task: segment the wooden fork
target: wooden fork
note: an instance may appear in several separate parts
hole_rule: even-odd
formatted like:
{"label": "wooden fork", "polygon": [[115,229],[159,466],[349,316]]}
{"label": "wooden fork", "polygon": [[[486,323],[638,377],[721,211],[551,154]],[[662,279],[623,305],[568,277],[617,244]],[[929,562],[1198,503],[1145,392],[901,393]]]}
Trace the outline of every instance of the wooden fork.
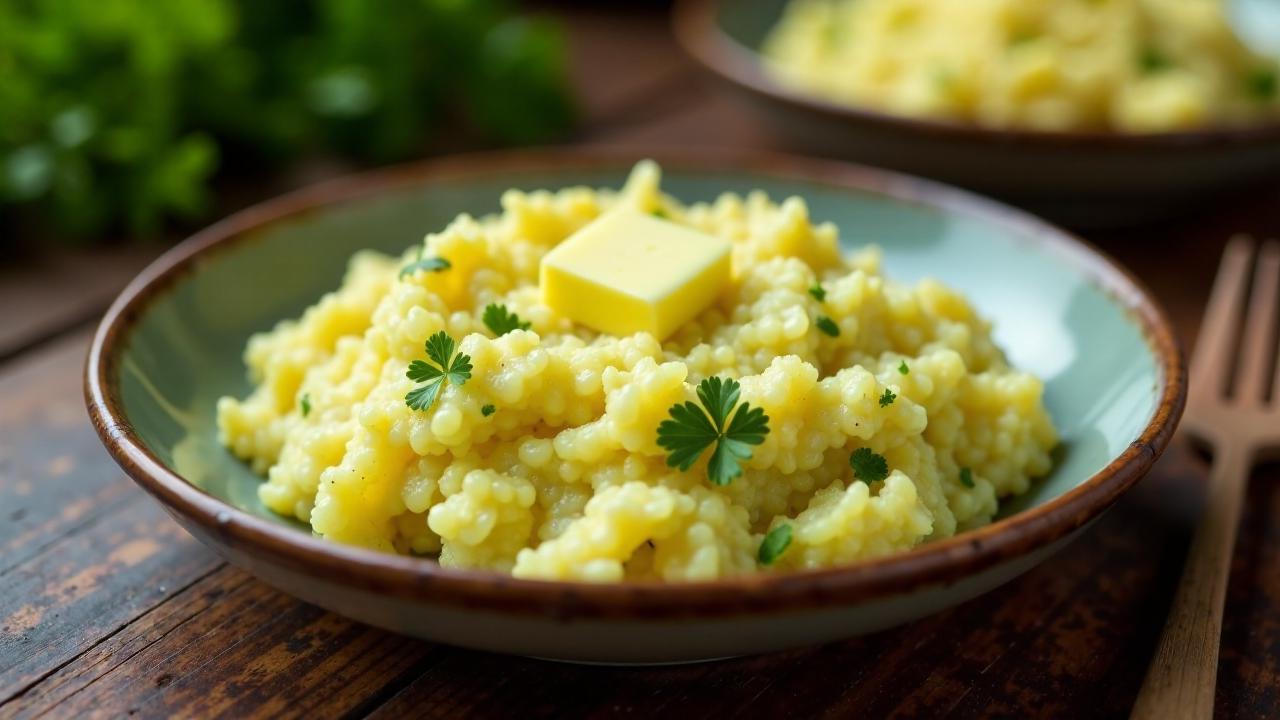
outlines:
{"label": "wooden fork", "polygon": [[1250,238],[1235,237],[1226,248],[1193,354],[1187,411],[1181,428],[1211,446],[1214,456],[1205,509],[1191,543],[1180,583],[1154,658],[1139,693],[1132,715],[1135,719],[1212,718],[1225,590],[1248,476],[1260,453],[1280,447],[1280,366],[1275,371],[1270,401],[1266,392],[1277,343],[1276,319],[1280,311],[1280,241],[1268,241],[1259,255],[1246,317],[1244,305],[1255,245]]}

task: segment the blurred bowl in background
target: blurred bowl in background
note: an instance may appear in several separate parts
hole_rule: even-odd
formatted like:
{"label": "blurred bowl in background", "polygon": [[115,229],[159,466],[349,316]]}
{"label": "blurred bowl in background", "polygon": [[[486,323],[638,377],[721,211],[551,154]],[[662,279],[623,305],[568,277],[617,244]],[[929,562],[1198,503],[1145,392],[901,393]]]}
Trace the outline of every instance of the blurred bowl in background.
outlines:
{"label": "blurred bowl in background", "polygon": [[778,85],[764,72],[758,47],[781,16],[788,0],[679,0],[674,7],[674,28],[680,44],[698,62],[740,92],[789,146],[815,155],[856,160],[943,180],[1005,199],[1068,224],[1091,227],[1126,225],[1166,217],[1216,195],[1280,173],[1280,121],[1254,127],[1209,128],[1175,133],[1054,132],[991,129],[971,124],[907,117],[837,103]]}

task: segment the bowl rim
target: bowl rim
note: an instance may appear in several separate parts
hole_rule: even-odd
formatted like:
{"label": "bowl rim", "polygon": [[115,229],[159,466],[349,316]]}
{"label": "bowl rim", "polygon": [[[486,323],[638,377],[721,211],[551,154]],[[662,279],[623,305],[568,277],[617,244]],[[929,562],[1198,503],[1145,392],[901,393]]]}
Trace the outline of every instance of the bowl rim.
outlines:
{"label": "bowl rim", "polygon": [[[1170,441],[1186,401],[1184,354],[1162,309],[1128,271],[1088,243],[1029,214],[948,186],[866,166],[754,151],[594,146],[590,147],[464,154],[341,178],[305,188],[245,209],[199,232],[159,257],[125,288],[107,311],[94,335],[85,366],[85,400],[91,420],[104,445],[122,469],[194,533],[222,552],[243,554],[320,580],[421,603],[567,619],[619,619],[640,620],[721,617],[851,605],[955,582],[1063,539],[1098,516],[1145,474]],[[608,584],[518,579],[493,572],[444,568],[432,559],[395,555],[328,541],[244,512],[188,483],[147,448],[125,414],[119,388],[119,360],[137,323],[155,301],[211,255],[252,240],[266,226],[400,189],[511,173],[624,170],[642,156],[657,160],[666,170],[722,174],[739,172],[874,194],[995,225],[1060,260],[1119,304],[1140,328],[1157,367],[1159,402],[1140,436],[1096,474],[1049,501],[977,529],[896,554],[838,567],[683,583],[649,581]]]}
{"label": "bowl rim", "polygon": [[833,119],[875,127],[885,130],[960,142],[991,143],[1015,148],[1070,151],[1091,148],[1112,151],[1146,152],[1179,149],[1215,150],[1224,147],[1280,140],[1280,118],[1252,125],[1208,127],[1182,131],[1130,133],[1098,130],[1050,131],[1019,128],[992,128],[969,122],[894,114],[867,107],[828,100],[814,94],[788,88],[774,81],[761,67],[760,52],[739,42],[723,31],[716,19],[718,10],[726,0],[675,0],[671,20],[676,39],[686,53],[705,69],[749,93]]}

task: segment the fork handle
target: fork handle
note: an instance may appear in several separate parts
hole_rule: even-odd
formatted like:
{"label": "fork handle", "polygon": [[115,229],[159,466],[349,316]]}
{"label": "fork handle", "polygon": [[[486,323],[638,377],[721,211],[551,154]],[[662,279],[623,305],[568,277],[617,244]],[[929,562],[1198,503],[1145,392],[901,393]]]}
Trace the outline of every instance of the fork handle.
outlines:
{"label": "fork handle", "polygon": [[1179,585],[1155,654],[1137,698],[1131,717],[1136,720],[1165,720],[1176,718],[1209,720],[1213,714],[1216,678],[1225,593],[1250,466],[1247,453],[1242,448],[1225,448],[1215,459],[1206,493],[1206,506],[1191,543]]}

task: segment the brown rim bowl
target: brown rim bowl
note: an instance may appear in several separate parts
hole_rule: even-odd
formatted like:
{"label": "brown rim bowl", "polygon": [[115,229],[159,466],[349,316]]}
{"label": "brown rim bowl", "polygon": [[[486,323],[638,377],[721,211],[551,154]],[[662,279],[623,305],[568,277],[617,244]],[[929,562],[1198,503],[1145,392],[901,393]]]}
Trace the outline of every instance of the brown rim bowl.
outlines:
{"label": "brown rim bowl", "polygon": [[1178,132],[1136,134],[1098,131],[1060,132],[989,128],[970,123],[902,116],[839,103],[780,85],[763,70],[757,46],[788,0],[677,0],[671,20],[679,44],[703,69],[723,82],[787,147],[818,156],[852,160],[928,177],[994,196],[1077,227],[1113,227],[1164,219],[1203,205],[1203,201],[1277,175],[1280,170],[1280,119],[1251,127],[1217,127]]}
{"label": "brown rim bowl", "polygon": [[[1086,243],[1021,212],[933,183],[848,164],[756,153],[669,151],[594,148],[458,156],[336,181],[303,190],[241,212],[208,228],[166,253],[134,280],[111,306],[96,333],[87,360],[85,391],[89,414],[106,447],[125,472],[195,534],[216,540],[215,544],[312,577],[394,597],[447,606],[558,618],[653,620],[769,613],[781,610],[841,606],[955,582],[971,574],[1022,558],[1073,534],[1104,511],[1149,469],[1170,440],[1185,400],[1185,374],[1180,348],[1164,314],[1132,276]],[[624,167],[639,157],[653,157],[667,168],[720,173],[749,172],[872,192],[1001,225],[1076,267],[1131,315],[1156,359],[1158,407],[1139,437],[1099,472],[1052,500],[977,529],[902,553],[842,567],[731,578],[712,582],[598,584],[520,580],[490,572],[447,569],[428,559],[393,555],[329,542],[241,511],[189,483],[164,464],[139,436],[122,404],[119,360],[137,324],[149,307],[206,259],[254,238],[266,227],[304,217],[326,207],[363,200],[408,187],[446,185],[453,181],[511,173]]]}

